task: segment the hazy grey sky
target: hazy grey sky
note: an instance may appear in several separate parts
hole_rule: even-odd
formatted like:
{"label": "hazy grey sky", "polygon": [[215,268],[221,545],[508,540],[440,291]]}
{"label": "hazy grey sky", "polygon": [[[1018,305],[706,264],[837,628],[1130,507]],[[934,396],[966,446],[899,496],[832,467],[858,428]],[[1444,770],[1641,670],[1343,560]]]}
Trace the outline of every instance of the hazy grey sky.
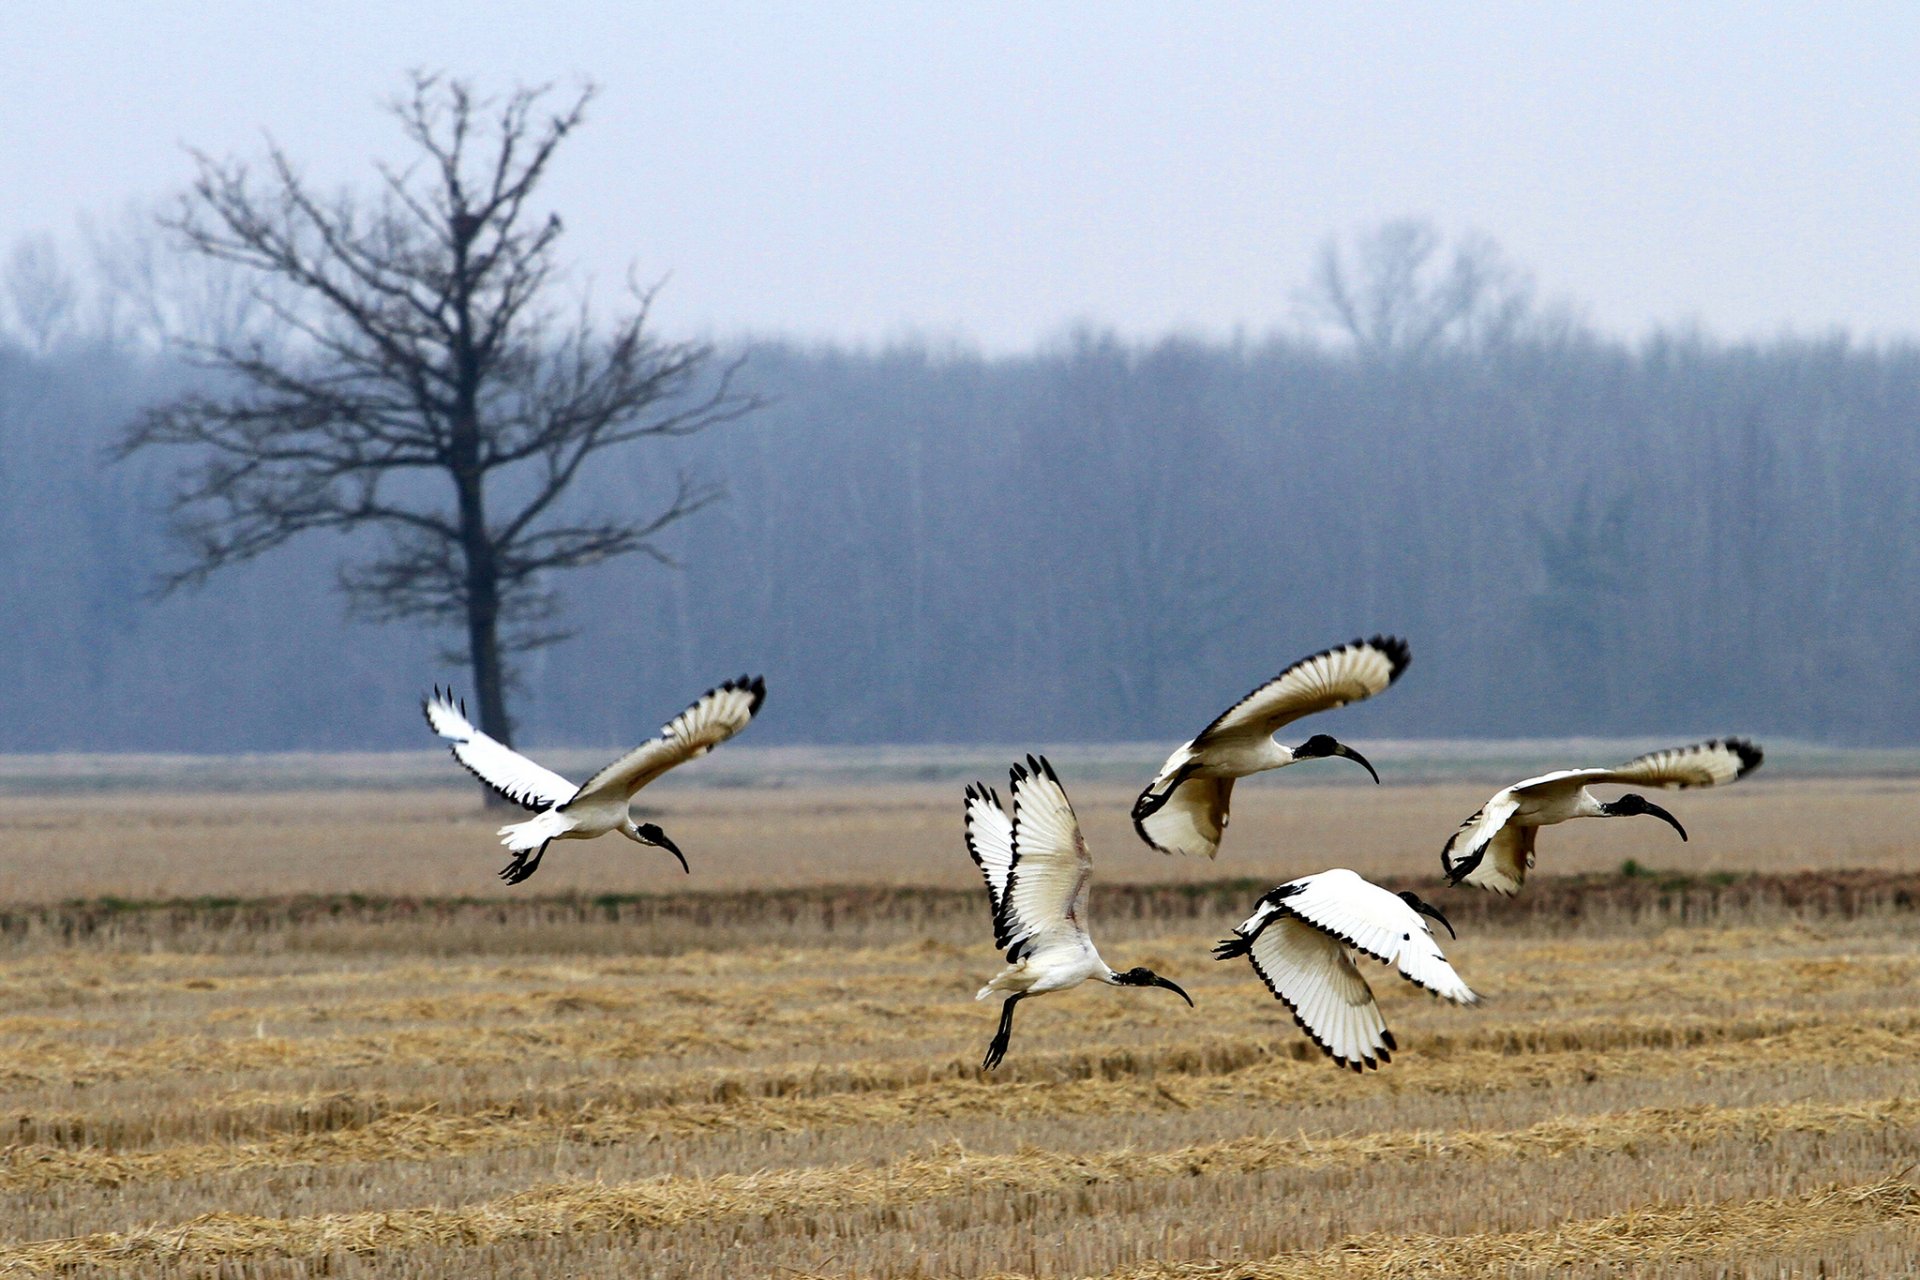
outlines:
{"label": "hazy grey sky", "polygon": [[989,4],[495,3],[20,3],[6,6],[7,65],[0,96],[0,245],[179,189],[191,170],[182,145],[247,157],[269,132],[322,180],[362,180],[372,154],[403,155],[378,105],[413,67],[451,70],[487,86],[588,76],[604,93],[546,189],[581,266],[612,284],[632,262],[645,277],[672,274],[660,313],[674,328],[881,340],[914,332],[1015,348],[1086,318],[1132,332],[1266,330],[1293,318],[1293,296],[1325,236],[1407,213],[1494,236],[1541,284],[1617,331],[1695,319],[1728,334],[1849,327],[1862,334],[1920,333],[1920,4]]}

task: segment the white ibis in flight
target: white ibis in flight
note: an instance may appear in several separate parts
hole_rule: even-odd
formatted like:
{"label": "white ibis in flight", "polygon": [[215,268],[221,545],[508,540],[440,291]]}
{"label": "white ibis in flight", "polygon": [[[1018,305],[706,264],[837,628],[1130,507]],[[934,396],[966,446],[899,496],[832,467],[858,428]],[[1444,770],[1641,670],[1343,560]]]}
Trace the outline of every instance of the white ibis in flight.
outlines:
{"label": "white ibis in flight", "polygon": [[1284,767],[1306,759],[1340,756],[1359,762],[1378,781],[1378,775],[1362,754],[1324,734],[1315,734],[1297,747],[1283,746],[1272,735],[1294,720],[1371,697],[1392,685],[1411,660],[1407,643],[1396,637],[1378,635],[1331,648],[1299,660],[1225,710],[1195,738],[1175,750],[1134,804],[1131,817],[1143,841],[1165,853],[1216,855],[1229,818],[1229,803],[1235,779],[1256,772]]}
{"label": "white ibis in flight", "polygon": [[1705,787],[1736,781],[1762,764],[1763,751],[1745,739],[1725,738],[1645,754],[1612,769],[1593,768],[1556,771],[1518,782],[1499,791],[1449,838],[1441,854],[1442,866],[1453,885],[1465,884],[1511,896],[1519,891],[1532,864],[1538,827],[1586,817],[1654,816],[1669,823],[1685,842],[1688,834],[1672,814],[1633,792],[1607,803],[1594,796],[1587,787],[1603,784],[1672,788]]}
{"label": "white ibis in flight", "polygon": [[966,788],[965,829],[969,852],[982,872],[992,901],[996,945],[1005,951],[1008,966],[977,993],[977,1001],[1005,992],[998,1030],[985,1055],[983,1069],[995,1068],[1007,1052],[1015,1004],[1028,997],[1069,989],[1091,979],[1113,986],[1155,986],[1169,989],[1193,1004],[1182,987],[1141,967],[1118,973],[1102,960],[1088,933],[1088,892],[1093,862],[1072,808],[1050,763],[1032,755],[1010,769],[1011,812],[984,783]]}
{"label": "white ibis in flight", "polygon": [[505,798],[536,813],[531,819],[501,827],[499,833],[513,860],[498,874],[509,884],[522,883],[536,871],[549,843],[556,839],[588,839],[614,830],[639,843],[667,849],[687,871],[685,856],[656,823],[635,824],[628,809],[634,794],[672,768],[702,755],[746,727],[766,697],[764,678],[742,676],[709,690],[661,729],[660,734],[609,763],[579,787],[473,727],[451,692],[435,689],[422,708],[432,730],[452,743],[452,755],[477,778]]}
{"label": "white ibis in flight", "polygon": [[1254,913],[1214,948],[1217,960],[1245,956],[1272,994],[1286,1005],[1307,1035],[1340,1066],[1377,1069],[1398,1046],[1351,954],[1356,951],[1396,967],[1404,978],[1438,997],[1467,1005],[1479,1000],[1449,964],[1422,915],[1433,917],[1453,932],[1440,911],[1410,892],[1395,894],[1344,868],[1299,878],[1269,891],[1258,900]]}

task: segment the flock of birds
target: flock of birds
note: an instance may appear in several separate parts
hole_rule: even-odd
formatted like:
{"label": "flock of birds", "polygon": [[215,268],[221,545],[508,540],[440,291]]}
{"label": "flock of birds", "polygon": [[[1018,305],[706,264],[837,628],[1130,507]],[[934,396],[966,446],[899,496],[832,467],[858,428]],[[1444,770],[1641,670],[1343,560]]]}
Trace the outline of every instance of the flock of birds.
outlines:
{"label": "flock of birds", "polygon": [[[1219,961],[1244,957],[1305,1033],[1337,1064],[1359,1071],[1386,1063],[1397,1046],[1354,955],[1369,956],[1438,998],[1469,1006],[1479,999],[1447,961],[1427,918],[1456,934],[1440,910],[1411,892],[1393,892],[1338,867],[1292,880],[1267,892],[1213,953]],[[1005,1058],[1019,1001],[1097,981],[1114,987],[1163,987],[1194,1003],[1178,984],[1143,967],[1118,972],[1101,959],[1087,927],[1092,858],[1062,783],[1046,758],[1031,755],[1010,769],[1007,801],[983,783],[965,788],[964,839],[991,896],[995,942],[1007,964],[975,997],[1005,996],[983,1068],[991,1070]],[[1409,664],[1409,646],[1396,636],[1374,636],[1324,650],[1297,661],[1235,703],[1171,755],[1134,803],[1131,820],[1143,841],[1166,854],[1216,856],[1227,828],[1233,783],[1240,777],[1313,759],[1343,756],[1380,776],[1364,755],[1324,733],[1287,748],[1274,735],[1295,720],[1372,697],[1392,686]],[[577,786],[476,729],[452,694],[437,689],[422,704],[428,722],[461,764],[497,793],[535,814],[498,832],[512,857],[500,878],[517,885],[533,875],[552,840],[592,838],[612,831],[687,859],[656,824],[635,824],[628,807],[636,792],[669,770],[710,751],[748,725],[765,698],[765,679],[741,677],[710,689],[660,731]],[[1506,786],[1459,826],[1441,852],[1447,882],[1513,896],[1534,864],[1537,829],[1578,818],[1654,816],[1688,837],[1678,818],[1635,792],[1604,802],[1588,789],[1596,784],[1685,789],[1731,783],[1761,765],[1763,752],[1749,740],[1724,738],[1653,752],[1614,767],[1557,770]]]}

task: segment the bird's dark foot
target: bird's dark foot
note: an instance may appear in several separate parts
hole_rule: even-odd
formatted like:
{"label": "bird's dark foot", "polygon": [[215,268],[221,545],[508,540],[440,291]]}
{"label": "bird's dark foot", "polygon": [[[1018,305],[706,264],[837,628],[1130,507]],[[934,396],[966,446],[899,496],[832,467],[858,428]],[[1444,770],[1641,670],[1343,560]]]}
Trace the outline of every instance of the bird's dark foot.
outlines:
{"label": "bird's dark foot", "polygon": [[982,1064],[982,1070],[993,1070],[1001,1063],[1010,1042],[1013,1015],[1015,1007],[1027,994],[1023,992],[1012,995],[1003,1002],[1000,1020],[996,1035],[990,1045]]}
{"label": "bird's dark foot", "polygon": [[499,872],[499,877],[508,884],[516,885],[524,882],[536,871],[546,848],[542,846],[540,850],[534,852],[530,855],[525,851],[516,852],[512,861]]}
{"label": "bird's dark foot", "polygon": [[997,1035],[990,1044],[982,1063],[982,1070],[994,1070],[1002,1061],[1010,1041],[1010,1036],[1004,1033]]}

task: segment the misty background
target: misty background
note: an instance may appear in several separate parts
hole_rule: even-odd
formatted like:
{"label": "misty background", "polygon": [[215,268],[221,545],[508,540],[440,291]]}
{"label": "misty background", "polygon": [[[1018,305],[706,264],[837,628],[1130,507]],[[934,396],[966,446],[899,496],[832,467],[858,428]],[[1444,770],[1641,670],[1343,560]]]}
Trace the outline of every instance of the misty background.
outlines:
{"label": "misty background", "polygon": [[1750,733],[1862,746],[1920,740],[1920,316],[1920,255],[1913,254],[1916,20],[1892,8],[1841,26],[1808,9],[1590,13],[1498,6],[1445,18],[1385,5],[1340,20],[1239,9],[985,7],[971,18],[837,5],[812,19],[733,7],[576,5],[575,21],[526,30],[499,6],[436,27],[429,4],[389,25],[349,3],[321,8],[324,42],[242,5],[222,32],[142,9],[106,25],[39,13],[19,40],[36,55],[4,95],[11,202],[0,242],[0,751],[252,751],[423,746],[419,693],[465,675],[443,656],[454,635],[346,619],[334,575],[354,547],[320,535],[158,603],[145,594],[172,554],[159,511],[180,458],[156,451],[110,466],[105,450],[137,410],[203,379],[167,341],[259,324],[236,280],[171,257],[150,211],[190,170],[179,144],[248,155],[265,130],[328,182],[361,183],[393,139],[376,107],[408,65],[449,65],[498,87],[592,73],[608,90],[542,196],[565,218],[580,289],[665,276],[658,319],[666,336],[708,335],[767,405],[739,423],[614,455],[568,498],[580,512],[657,508],[683,470],[729,493],[661,538],[677,568],[634,558],[561,578],[573,639],[525,658],[512,704],[522,745],[629,742],[725,675],[765,671],[772,690],[756,743],[1178,740],[1293,657],[1365,633],[1407,635],[1415,662],[1394,695],[1348,712],[1352,732],[1412,737]]}
{"label": "misty background", "polygon": [[[616,742],[635,735],[726,674],[766,671],[772,688],[762,742],[1129,740],[1182,737],[1287,660],[1358,634],[1389,630],[1411,638],[1415,664],[1393,696],[1352,712],[1370,732],[1416,737],[1745,732],[1863,745],[1913,742],[1920,709],[1913,678],[1919,597],[1920,347],[1829,339],[1734,343],[1686,332],[1629,342],[1598,335],[1501,293],[1505,325],[1490,335],[1456,323],[1422,348],[1375,350],[1341,338],[1132,342],[1087,329],[1015,357],[906,344],[880,349],[764,342],[743,345],[745,386],[770,402],[742,422],[616,454],[568,500],[581,511],[658,505],[680,469],[725,483],[729,497],[664,535],[677,568],[635,557],[559,578],[575,638],[525,657],[515,708],[525,742]],[[171,557],[159,512],[174,459],[156,452],[107,466],[104,449],[136,408],[197,376],[138,340],[78,332],[29,345],[17,327],[0,351],[0,662],[10,674],[0,750],[241,750],[417,746],[416,698],[433,681],[461,682],[446,632],[351,623],[332,585],[346,542],[319,535],[156,604],[144,594]]]}

